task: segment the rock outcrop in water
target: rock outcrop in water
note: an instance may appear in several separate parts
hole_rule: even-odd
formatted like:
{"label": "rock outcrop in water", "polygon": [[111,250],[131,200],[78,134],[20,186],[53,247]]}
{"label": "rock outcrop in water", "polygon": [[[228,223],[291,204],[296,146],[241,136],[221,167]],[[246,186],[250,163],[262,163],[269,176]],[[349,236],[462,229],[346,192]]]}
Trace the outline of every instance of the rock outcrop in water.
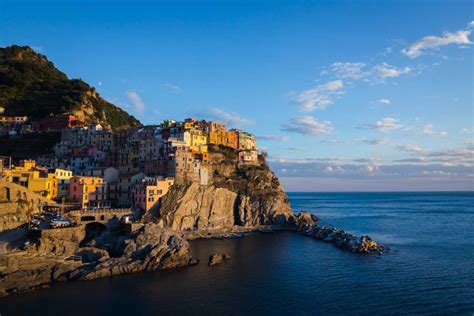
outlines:
{"label": "rock outcrop in water", "polygon": [[381,254],[388,250],[386,246],[379,244],[368,236],[362,236],[358,237],[354,234],[346,232],[344,230],[337,228],[331,228],[324,226],[320,227],[315,224],[314,225],[303,228],[302,233],[303,235],[330,243],[337,247],[354,253],[371,254]]}
{"label": "rock outcrop in water", "polygon": [[208,265],[211,266],[219,264],[227,260],[230,260],[231,258],[229,255],[225,254],[212,254],[209,258]]}

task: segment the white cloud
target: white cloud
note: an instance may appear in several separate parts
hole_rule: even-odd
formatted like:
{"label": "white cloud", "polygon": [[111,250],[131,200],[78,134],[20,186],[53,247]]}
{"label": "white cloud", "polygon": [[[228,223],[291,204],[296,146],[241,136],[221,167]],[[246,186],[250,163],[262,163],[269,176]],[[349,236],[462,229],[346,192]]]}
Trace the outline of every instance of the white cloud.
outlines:
{"label": "white cloud", "polygon": [[459,133],[462,134],[474,134],[474,128],[464,128],[460,130]]}
{"label": "white cloud", "polygon": [[183,89],[177,85],[169,83],[164,83],[166,84],[161,85],[161,87],[166,89],[174,93],[178,94],[183,92]]}
{"label": "white cloud", "polygon": [[329,67],[333,75],[337,78],[356,80],[361,80],[373,84],[384,83],[389,78],[394,78],[410,73],[413,69],[409,67],[397,67],[384,62],[373,66],[360,62],[336,62]]}
{"label": "white cloud", "polygon": [[306,135],[314,135],[331,134],[334,130],[330,121],[321,121],[311,116],[302,116],[304,117],[296,118],[292,119],[289,123],[284,125],[282,128],[283,131],[289,132],[293,132]]}
{"label": "white cloud", "polygon": [[360,79],[366,77],[367,73],[365,69],[367,65],[361,62],[335,62],[330,67],[333,72],[338,78],[355,79]]}
{"label": "white cloud", "polygon": [[398,119],[393,118],[389,117],[385,117],[378,121],[374,124],[368,124],[362,125],[357,128],[362,129],[372,129],[377,130],[381,132],[388,132],[393,130],[397,130],[403,127],[404,126],[400,124]]}
{"label": "white cloud", "polygon": [[408,74],[412,69],[409,67],[398,68],[389,64],[384,62],[373,67],[371,74],[372,74],[372,80],[376,83],[380,83],[384,82],[387,78],[394,78],[399,77],[399,76],[404,74]]}
{"label": "white cloud", "polygon": [[468,27],[473,28],[474,28],[474,21],[470,21],[468,24]]}
{"label": "white cloud", "polygon": [[411,144],[404,144],[402,145],[397,145],[396,148],[401,151],[403,151],[413,155],[419,154],[423,153],[423,149],[417,145]]}
{"label": "white cloud", "polygon": [[227,112],[221,109],[217,108],[212,108],[210,112],[211,116],[224,121],[229,124],[238,126],[243,125],[250,125],[255,123],[254,121],[240,116],[238,114],[234,113]]}
{"label": "white cloud", "polygon": [[438,131],[434,130],[434,128],[433,124],[427,124],[425,125],[424,125],[422,130],[421,133],[425,135],[434,136],[439,136],[443,137],[448,135],[448,133],[444,131]]}
{"label": "white cloud", "polygon": [[126,93],[127,97],[132,104],[135,112],[139,115],[143,115],[145,108],[145,106],[140,97],[136,92],[132,91],[127,91]]}
{"label": "white cloud", "polygon": [[[453,33],[446,32],[441,36],[434,36],[432,35],[424,37],[414,43],[409,47],[402,50],[402,53],[406,55],[411,58],[416,58],[426,53],[427,50],[436,49],[448,45],[458,45],[463,46],[472,44],[469,38],[472,30],[460,30]],[[470,27],[472,22],[470,22],[469,25]]]}
{"label": "white cloud", "polygon": [[341,91],[344,85],[342,80],[334,80],[324,84],[318,85],[310,89],[303,91],[296,96],[295,101],[299,106],[301,111],[306,112],[311,112],[315,109],[323,109],[333,103],[333,99],[344,92]]}
{"label": "white cloud", "polygon": [[262,136],[256,136],[257,140],[270,141],[278,141],[285,142],[289,140],[289,136],[283,135],[264,135]]}
{"label": "white cloud", "polygon": [[379,103],[385,104],[387,105],[391,104],[391,100],[383,98],[381,99],[379,99]]}

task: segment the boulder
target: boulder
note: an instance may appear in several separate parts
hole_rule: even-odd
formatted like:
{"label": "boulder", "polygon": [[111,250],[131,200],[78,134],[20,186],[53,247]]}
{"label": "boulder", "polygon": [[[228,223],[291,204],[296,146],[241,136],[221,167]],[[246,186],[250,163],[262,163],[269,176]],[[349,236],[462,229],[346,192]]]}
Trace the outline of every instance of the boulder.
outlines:
{"label": "boulder", "polygon": [[297,224],[300,229],[306,229],[315,225],[318,220],[319,222],[320,218],[319,217],[315,215],[305,211],[301,211],[298,215],[296,219]]}
{"label": "boulder", "polygon": [[209,256],[209,260],[208,265],[211,266],[222,263],[222,262],[230,259],[231,258],[229,255],[225,254],[217,254],[217,253]]}
{"label": "boulder", "polygon": [[94,247],[82,247],[76,252],[76,256],[80,256],[82,260],[82,262],[87,263],[102,261],[104,261],[110,258],[108,253],[106,250]]}

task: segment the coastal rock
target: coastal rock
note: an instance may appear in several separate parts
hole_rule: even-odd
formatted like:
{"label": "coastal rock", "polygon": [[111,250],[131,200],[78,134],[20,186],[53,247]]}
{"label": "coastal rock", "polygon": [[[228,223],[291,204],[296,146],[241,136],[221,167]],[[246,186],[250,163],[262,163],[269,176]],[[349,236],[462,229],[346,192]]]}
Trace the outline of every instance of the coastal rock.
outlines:
{"label": "coastal rock", "polygon": [[[13,293],[22,292],[49,285],[53,283],[71,280],[83,280],[92,279],[126,273],[164,269],[186,266],[197,263],[189,254],[189,243],[184,239],[168,229],[163,229],[156,224],[150,223],[143,226],[124,238],[122,246],[122,255],[111,258],[106,250],[94,247],[78,247],[85,229],[76,228],[72,230],[67,228],[54,230],[40,237],[40,244],[27,251],[12,253],[2,256],[0,260],[0,297]],[[83,260],[65,260],[65,254],[75,254]],[[71,247],[72,243],[76,243],[76,247]]]}
{"label": "coastal rock", "polygon": [[81,257],[82,262],[85,263],[97,262],[98,261],[102,262],[110,258],[109,254],[106,250],[94,247],[82,247],[77,251],[75,255]]}
{"label": "coastal rock", "polygon": [[79,262],[58,260],[54,257],[38,256],[32,256],[29,254],[9,254],[3,256],[8,261],[5,265],[1,264],[2,272],[0,276],[0,296],[5,296],[10,294],[28,291],[49,285],[57,280],[63,274],[78,268],[82,264]]}
{"label": "coastal rock", "polygon": [[320,220],[320,218],[319,217],[315,215],[305,211],[301,211],[297,217],[297,222],[300,229],[305,229],[309,227],[311,227],[316,224],[316,222]]}
{"label": "coastal rock", "polygon": [[39,237],[28,249],[28,251],[34,254],[48,256],[46,255],[67,256],[74,255],[77,250],[79,249],[80,243],[86,236],[86,232],[83,226],[77,226],[75,227],[71,227],[59,229],[49,229],[38,231]]}
{"label": "coastal rock", "polygon": [[189,243],[181,237],[176,235],[171,230],[161,228],[158,224],[150,223],[145,225],[133,234],[130,239],[125,240],[123,246],[123,252],[122,256],[103,261],[91,268],[87,267],[83,269],[80,279],[93,279],[106,276],[142,271],[150,271],[160,269],[165,269],[177,267],[186,266],[193,262],[189,254]]}
{"label": "coastal rock", "polygon": [[223,261],[230,260],[231,257],[229,255],[225,254],[213,254],[209,256],[209,260],[208,265],[211,266],[222,263]]}
{"label": "coastal rock", "polygon": [[302,233],[305,235],[315,239],[321,240],[325,242],[330,243],[337,247],[354,253],[371,254],[381,254],[389,250],[387,246],[379,244],[373,240],[368,236],[362,236],[358,237],[352,233],[348,233],[341,229],[326,227],[327,226],[320,227],[316,225],[308,227],[302,227]]}
{"label": "coastal rock", "polygon": [[265,163],[257,166],[237,166],[235,162],[231,164],[224,161],[221,166],[218,159],[214,159],[216,162],[214,168],[213,183],[207,186],[202,186],[197,183],[191,183],[179,185],[174,185],[163,199],[160,209],[154,213],[145,214],[145,221],[155,221],[161,226],[180,231],[191,231],[225,229],[231,230],[235,226],[245,227],[272,226],[283,228],[296,228],[296,217],[290,207],[288,199],[278,180]]}

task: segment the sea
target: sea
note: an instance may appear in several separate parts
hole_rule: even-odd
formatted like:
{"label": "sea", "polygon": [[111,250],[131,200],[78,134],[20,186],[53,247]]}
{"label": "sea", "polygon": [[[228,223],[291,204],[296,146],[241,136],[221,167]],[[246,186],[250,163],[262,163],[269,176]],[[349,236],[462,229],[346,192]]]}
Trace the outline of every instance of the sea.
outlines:
{"label": "sea", "polygon": [[[338,227],[357,234],[365,234],[390,247],[391,251],[380,256],[353,254],[339,249],[330,244],[289,232],[267,233],[253,233],[241,238],[221,240],[197,240],[191,242],[192,254],[201,260],[199,265],[173,270],[132,274],[89,281],[81,281],[59,284],[46,289],[15,295],[0,299],[0,316],[20,315],[237,315],[474,315],[474,192],[394,192],[390,193],[288,193],[294,211],[305,210],[321,217],[320,225]],[[209,255],[216,252],[229,254],[233,259],[209,268],[206,261]]]}

